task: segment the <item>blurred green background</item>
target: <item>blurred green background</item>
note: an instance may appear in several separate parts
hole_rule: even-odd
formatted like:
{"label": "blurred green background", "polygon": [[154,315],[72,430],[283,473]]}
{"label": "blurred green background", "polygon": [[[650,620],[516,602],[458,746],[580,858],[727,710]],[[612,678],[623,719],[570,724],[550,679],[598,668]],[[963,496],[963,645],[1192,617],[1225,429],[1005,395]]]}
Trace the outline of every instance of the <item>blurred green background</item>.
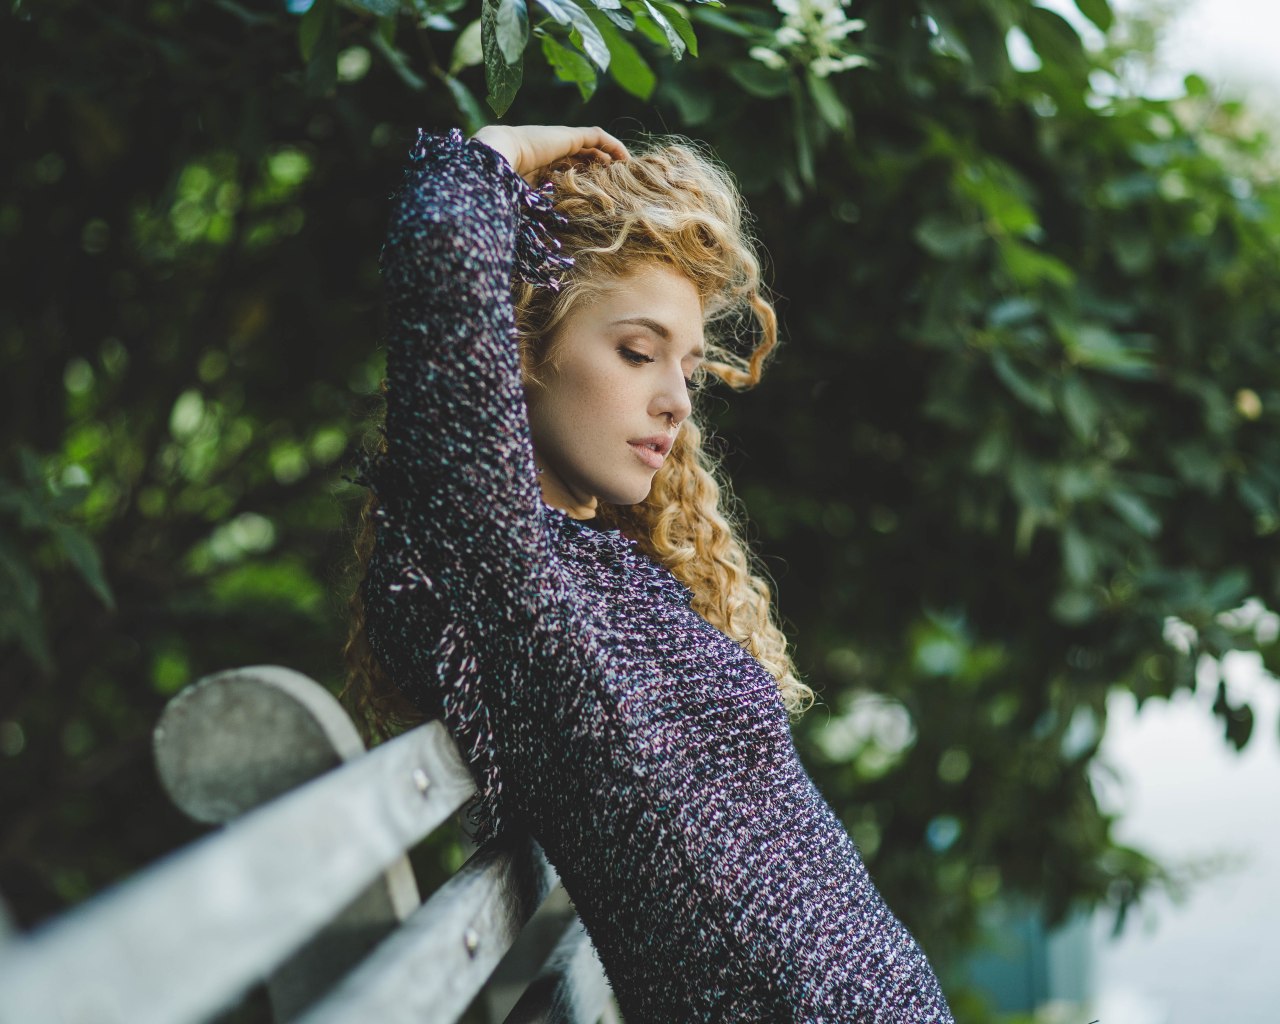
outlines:
{"label": "blurred green background", "polygon": [[[1117,842],[1088,779],[1114,688],[1146,700],[1194,686],[1197,659],[1256,649],[1270,673],[1280,669],[1280,644],[1258,624],[1280,604],[1280,370],[1276,361],[1280,206],[1273,144],[1248,111],[1190,76],[1177,99],[1148,99],[1134,83],[1154,34],[1141,17],[1117,23],[1106,0],[1077,2],[1107,42],[1089,50],[1062,16],[1024,0],[691,3],[435,0],[120,0],[112,5],[16,0],[0,32],[0,349],[6,422],[0,480],[0,889],[20,927],[30,927],[198,835],[162,797],[151,761],[150,732],[167,698],[206,672],[260,662],[292,666],[338,691],[357,489],[344,479],[369,434],[383,362],[376,262],[388,201],[415,129],[506,123],[596,123],[624,138],[638,130],[681,132],[710,143],[743,185],[780,299],[784,345],[760,388],[739,396],[714,388],[703,399],[808,680],[823,700],[795,730],[804,761],[856,840],[888,902],[928,949],[960,1018],[996,1019],[962,965],[981,944],[983,916],[1017,902],[1049,927],[1093,907],[1124,916],[1145,895],[1186,885],[1190,876]],[[1220,688],[1215,708],[1227,744],[1276,743]],[[457,865],[457,842],[446,835],[424,860],[441,873]],[[1023,34],[1040,66],[1010,65],[1009,33]]]}

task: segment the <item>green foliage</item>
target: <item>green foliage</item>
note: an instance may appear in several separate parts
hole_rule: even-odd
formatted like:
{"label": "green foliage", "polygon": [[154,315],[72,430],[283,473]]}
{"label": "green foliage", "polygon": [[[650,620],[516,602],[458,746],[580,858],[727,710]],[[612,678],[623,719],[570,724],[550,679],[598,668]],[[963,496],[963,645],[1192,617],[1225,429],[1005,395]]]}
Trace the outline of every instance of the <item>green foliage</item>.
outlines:
{"label": "green foliage", "polygon": [[[532,0],[532,9],[527,0],[481,0],[478,21],[487,94],[484,100],[499,118],[507,111],[522,85],[525,53],[532,35],[538,37],[540,52],[559,80],[576,84],[584,100],[594,95],[598,71],[609,70],[615,81],[633,95],[646,100],[653,89],[654,75],[637,49],[622,33],[634,33],[657,44],[678,61],[687,52],[697,56],[697,38],[683,6],[647,0]],[[426,47],[428,33],[454,33],[459,25],[449,16],[467,6],[466,0],[348,0],[341,13],[338,0],[306,0],[292,9],[301,16],[297,19],[298,48],[306,69],[307,90],[311,96],[332,95],[339,77],[339,38],[361,32],[410,88],[420,92],[426,84],[412,69],[413,58],[395,41],[399,20],[412,21],[412,34]],[[470,89],[455,76],[461,68],[481,61],[456,62],[448,72],[432,68],[454,96],[459,113],[472,131],[487,122]],[[693,0],[710,7],[724,7],[720,0]]]}
{"label": "green foliage", "polygon": [[[413,129],[506,120],[682,131],[708,141],[745,189],[781,301],[784,345],[760,389],[737,396],[711,389],[703,399],[779,594],[801,667],[824,701],[796,729],[805,762],[859,844],[890,903],[943,966],[977,940],[983,908],[1018,893],[1059,919],[1074,905],[1110,905],[1118,920],[1153,887],[1181,885],[1188,871],[1118,844],[1091,785],[1109,692],[1125,687],[1143,701],[1194,686],[1196,662],[1247,649],[1280,671],[1274,614],[1280,602],[1280,375],[1275,358],[1280,212],[1271,141],[1196,77],[1177,101],[1154,101],[1127,89],[1120,38],[1142,35],[1101,0],[1077,4],[1109,41],[1091,52],[1064,19],[1025,0],[866,0],[854,18],[824,26],[809,4],[420,0],[267,9],[136,0],[107,12],[58,2],[20,10],[0,38],[0,128],[10,143],[0,204],[0,345],[11,434],[0,468],[6,686],[0,697],[1,817],[0,888],[27,922],[168,851],[190,831],[171,817],[149,771],[149,732],[166,697],[195,676],[237,663],[282,662],[338,687],[356,489],[343,482],[381,379],[376,261],[389,193]],[[1232,746],[1276,739],[1222,686],[1214,709]],[[1005,40],[1017,28],[1032,43],[1041,67],[1015,70]]]}
{"label": "green foliage", "polygon": [[[82,503],[90,485],[82,466],[71,464],[57,478],[50,474],[35,452],[23,444],[17,447],[21,481],[0,480],[0,514],[7,520],[4,532],[0,534],[0,644],[17,644],[40,669],[52,672],[55,660],[46,642],[41,604],[41,571],[50,561],[58,565],[69,563],[107,609],[115,610],[115,599],[103,573],[102,561],[97,546],[81,527],[68,518]],[[52,541],[53,559],[40,543],[42,535]]]}

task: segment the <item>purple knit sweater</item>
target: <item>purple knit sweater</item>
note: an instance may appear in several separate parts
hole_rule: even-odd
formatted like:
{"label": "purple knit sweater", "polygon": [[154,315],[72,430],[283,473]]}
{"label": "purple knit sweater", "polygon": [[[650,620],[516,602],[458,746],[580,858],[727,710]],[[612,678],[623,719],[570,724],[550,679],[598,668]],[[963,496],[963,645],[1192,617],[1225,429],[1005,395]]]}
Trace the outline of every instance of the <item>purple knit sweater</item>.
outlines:
{"label": "purple knit sweater", "polygon": [[554,288],[573,261],[558,254],[548,187],[533,191],[497,151],[454,130],[443,136],[420,132],[393,208],[381,262],[388,303],[386,453],[366,460],[360,479],[378,495],[377,540],[364,588],[368,639],[389,676],[427,715],[444,717],[481,789],[472,811],[480,843],[513,827],[531,831],[555,867],[595,945],[627,1024],[757,1022],[941,1024],[954,1021],[925,954],[880,897],[852,840],[799,761],[776,682],[749,652],[690,609],[690,590],[618,532],[577,521],[540,500],[520,375],[510,292],[512,277]]}

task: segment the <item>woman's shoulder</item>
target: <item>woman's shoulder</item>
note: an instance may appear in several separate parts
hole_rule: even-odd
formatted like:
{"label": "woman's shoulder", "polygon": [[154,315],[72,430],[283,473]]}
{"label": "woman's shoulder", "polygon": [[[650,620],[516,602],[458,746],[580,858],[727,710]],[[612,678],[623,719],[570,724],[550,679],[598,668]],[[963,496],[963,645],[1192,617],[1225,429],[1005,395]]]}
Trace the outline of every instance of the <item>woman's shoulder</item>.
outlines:
{"label": "woman's shoulder", "polygon": [[575,519],[562,510],[543,502],[543,511],[550,538],[558,556],[579,589],[605,597],[623,598],[627,596],[654,595],[685,605],[692,600],[692,591],[675,577],[668,568],[653,560],[640,549],[636,541],[615,528],[607,528],[597,520]]}

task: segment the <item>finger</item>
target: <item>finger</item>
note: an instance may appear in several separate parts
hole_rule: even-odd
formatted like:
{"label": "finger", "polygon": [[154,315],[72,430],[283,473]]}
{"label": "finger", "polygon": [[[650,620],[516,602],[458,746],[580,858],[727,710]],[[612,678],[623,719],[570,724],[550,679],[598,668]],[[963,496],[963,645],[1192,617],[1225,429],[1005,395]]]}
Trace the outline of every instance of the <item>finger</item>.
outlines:
{"label": "finger", "polygon": [[617,138],[601,129],[595,126],[582,129],[579,143],[581,148],[599,150],[609,154],[612,159],[626,160],[629,156],[626,146]]}
{"label": "finger", "polygon": [[584,148],[574,156],[584,159],[607,165],[613,162],[614,158],[612,155],[602,149],[596,148]]}

